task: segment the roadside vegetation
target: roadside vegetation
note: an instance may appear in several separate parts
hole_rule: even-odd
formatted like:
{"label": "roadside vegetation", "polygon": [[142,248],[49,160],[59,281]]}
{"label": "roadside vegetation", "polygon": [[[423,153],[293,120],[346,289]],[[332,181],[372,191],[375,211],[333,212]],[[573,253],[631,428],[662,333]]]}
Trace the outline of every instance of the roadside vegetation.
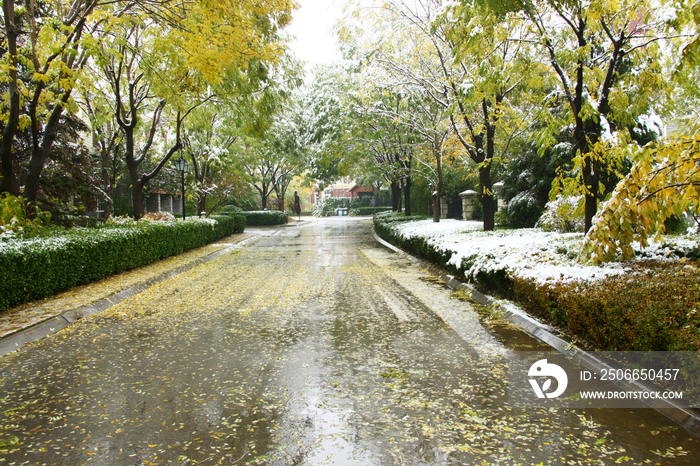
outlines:
{"label": "roadside vegetation", "polygon": [[0,312],[26,302],[39,299],[122,272],[143,266],[243,231],[245,227],[245,217],[241,215],[223,216],[201,219],[196,217],[185,220],[176,220],[169,214],[148,214],[138,222],[129,217],[113,217],[102,226],[90,228],[77,227],[69,229],[56,227],[48,228],[31,221],[15,221],[15,230],[3,230],[4,239],[0,243]]}
{"label": "roadside vegetation", "polygon": [[565,331],[576,339],[579,345],[599,350],[622,351],[699,351],[700,347],[700,251],[696,237],[681,235],[667,237],[665,241],[637,250],[635,259],[600,266],[583,264],[576,259],[584,238],[582,233],[547,232],[540,229],[514,229],[484,232],[478,222],[444,221],[438,226],[419,217],[406,217],[399,214],[380,214],[375,217],[375,229],[381,237],[419,256],[438,264],[484,292],[515,301],[531,314]]}

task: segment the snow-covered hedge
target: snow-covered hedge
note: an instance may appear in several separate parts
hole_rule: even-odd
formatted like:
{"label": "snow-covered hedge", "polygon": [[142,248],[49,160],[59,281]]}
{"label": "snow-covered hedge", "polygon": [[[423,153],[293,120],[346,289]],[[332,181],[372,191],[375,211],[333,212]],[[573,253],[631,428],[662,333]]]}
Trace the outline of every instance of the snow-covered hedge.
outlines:
{"label": "snow-covered hedge", "polygon": [[430,220],[412,221],[391,214],[375,216],[375,231],[384,239],[440,265],[455,274],[463,276],[485,292],[517,300],[533,314],[564,328],[600,349],[617,350],[700,350],[700,313],[693,311],[692,303],[700,302],[700,287],[686,285],[676,286],[682,280],[689,284],[700,277],[700,267],[691,261],[700,258],[697,238],[674,237],[637,252],[638,261],[587,267],[576,260],[583,238],[583,234],[547,232],[537,229],[524,229],[481,232],[481,223],[447,220],[434,223]]}
{"label": "snow-covered hedge", "polygon": [[205,219],[193,218],[182,221],[142,221],[132,224],[108,226],[100,229],[74,229],[63,234],[46,238],[34,238],[30,240],[12,240],[0,242],[0,310],[10,308],[24,302],[43,298],[79,285],[89,283],[111,275],[142,266],[212,242],[236,232],[241,232],[244,225],[241,218],[231,216]]}

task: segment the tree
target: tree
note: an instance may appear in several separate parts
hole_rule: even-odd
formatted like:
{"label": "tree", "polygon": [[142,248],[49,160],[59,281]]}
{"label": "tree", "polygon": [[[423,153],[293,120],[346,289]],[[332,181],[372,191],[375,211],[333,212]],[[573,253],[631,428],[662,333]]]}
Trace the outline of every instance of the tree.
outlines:
{"label": "tree", "polygon": [[[378,84],[381,80],[374,79],[373,73],[369,73],[370,78],[366,80],[365,87],[361,98],[354,99],[352,106],[354,124],[352,136],[357,154],[361,154],[367,148],[370,155],[363,158],[389,183],[392,191],[392,209],[399,212],[402,207],[406,216],[411,216],[411,192],[415,151],[418,134],[404,122],[410,119],[412,105],[404,90],[396,86],[391,81]],[[360,73],[366,78],[368,74]]]}
{"label": "tree", "polygon": [[497,207],[493,193],[493,167],[506,159],[512,143],[527,127],[527,121],[533,106],[527,101],[530,95],[523,91],[529,87],[537,89],[537,82],[533,74],[532,56],[526,39],[527,31],[517,17],[511,17],[502,19],[476,2],[466,1],[454,9],[445,9],[435,20],[433,39],[436,45],[444,78],[442,95],[436,94],[436,98],[444,100],[453,110],[450,120],[456,136],[471,160],[475,163],[479,171],[479,190],[483,212],[484,230],[493,230],[495,213]]}
{"label": "tree", "polygon": [[[254,93],[267,78],[268,63],[276,61],[282,52],[277,30],[289,21],[290,3],[274,2],[257,7],[244,2],[211,5],[203,1],[186,5],[155,18],[141,15],[125,16],[110,29],[110,41],[102,41],[100,48],[99,62],[104,77],[110,84],[114,100],[115,118],[124,135],[124,154],[133,192],[134,216],[138,219],[143,213],[143,192],[146,185],[154,179],[171,158],[182,146],[181,130],[184,122],[191,112],[219,94],[219,98],[225,98],[228,93]],[[159,148],[157,142],[163,142],[162,153],[151,171],[142,174],[143,163]],[[171,125],[167,130],[160,128],[165,121]],[[155,140],[161,129],[160,141]],[[146,124],[141,122],[146,118],[150,121]]]}
{"label": "tree", "polygon": [[675,67],[672,77],[677,85],[672,99],[681,109],[675,123],[675,134],[664,140],[650,143],[632,153],[633,164],[629,174],[618,183],[610,198],[596,214],[585,240],[579,260],[594,264],[615,260],[624,260],[634,258],[633,241],[645,248],[653,234],[658,239],[665,231],[665,221],[672,216],[683,218],[686,214],[696,222],[696,228],[700,228],[700,127],[697,116],[698,87],[700,64],[697,53],[700,42],[700,3],[696,1],[690,12],[682,12],[696,33],[681,37],[673,43],[674,50],[681,50],[681,54],[669,54],[681,59],[671,65]]}
{"label": "tree", "polygon": [[[64,112],[74,113],[76,109],[72,94],[83,69],[92,57],[106,51],[106,46],[121,43],[114,34],[140,22],[142,29],[160,28],[162,34],[152,36],[153,50],[162,52],[160,59],[150,60],[151,80],[159,74],[163,85],[152,88],[161,98],[169,91],[176,96],[185,89],[185,98],[194,94],[194,84],[215,86],[233,75],[245,73],[251,63],[274,61],[283,49],[277,37],[277,30],[289,22],[292,4],[286,0],[273,0],[260,4],[232,1],[214,3],[204,0],[186,3],[167,0],[138,0],[130,2],[99,0],[74,0],[68,3],[51,0],[47,2],[26,1],[26,7],[18,8],[18,2],[3,1],[3,41],[6,45],[0,61],[4,76],[2,106],[0,155],[2,190],[27,198],[31,212],[36,203],[43,170],[49,153],[58,136]],[[26,165],[17,162],[17,154],[14,150],[17,134],[27,129],[31,136],[30,159]],[[169,103],[184,116],[189,107],[171,98]],[[154,116],[162,113],[157,103],[150,108]],[[166,70],[157,66],[165,64],[171,67]]]}
{"label": "tree", "polygon": [[[446,117],[463,150],[479,169],[481,201],[484,208],[484,229],[489,230],[494,228],[495,204],[492,189],[492,169],[508,150],[509,142],[523,128],[515,124],[517,119],[509,117],[511,112],[510,100],[514,94],[522,88],[528,75],[529,65],[525,42],[512,41],[512,34],[522,31],[517,22],[502,23],[475,5],[465,5],[456,10],[453,3],[440,0],[423,0],[410,4],[397,0],[384,3],[383,8],[391,25],[384,42],[369,49],[400,84],[419,94],[430,97],[436,106],[418,106],[416,110],[425,110],[411,122],[422,127],[422,140],[433,156],[434,170],[435,206],[439,204],[443,146],[447,141],[442,117]],[[434,209],[435,219],[439,220],[439,207]],[[465,18],[462,22],[455,20],[461,16]]]}
{"label": "tree", "polygon": [[[181,110],[177,111],[175,125],[175,141],[166,149],[166,153],[149,173],[140,173],[140,169],[149,158],[167,102],[167,96],[159,97],[152,92],[153,85],[150,64],[153,59],[147,55],[153,51],[153,38],[163,32],[157,24],[142,20],[135,16],[131,16],[122,24],[116,26],[111,30],[114,40],[112,44],[103,42],[99,60],[103,78],[109,83],[114,103],[112,107],[114,118],[123,135],[124,145],[124,156],[129,177],[131,181],[134,217],[139,220],[143,214],[143,193],[145,185],[156,176],[169,160],[181,147],[181,127],[185,117],[193,107],[184,114]],[[144,113],[150,116],[150,123],[145,126],[140,125]],[[139,146],[139,131],[145,131],[145,141]]]}
{"label": "tree", "polygon": [[[50,150],[57,137],[62,114],[71,104],[71,98],[76,76],[89,58],[90,41],[85,39],[96,33],[101,22],[94,13],[102,2],[91,0],[74,0],[68,9],[59,5],[27,3],[27,9],[17,12],[15,1],[7,0],[3,2],[3,41],[6,45],[0,64],[7,92],[2,95],[2,140],[0,144],[0,160],[2,164],[2,190],[16,196],[24,196],[27,200],[30,214],[35,210],[40,183],[40,177]],[[19,132],[27,129],[30,133],[30,156],[26,169],[18,167],[13,144]]]}
{"label": "tree", "polygon": [[[183,149],[191,161],[197,201],[197,211],[200,216],[205,215],[226,202],[234,188],[222,174],[235,171],[232,161],[232,146],[237,138],[237,128],[232,128],[231,123],[236,122],[221,104],[215,105],[210,103],[196,110],[183,134]],[[207,201],[213,194],[218,200],[215,205],[208,208]]]}
{"label": "tree", "polygon": [[343,68],[339,65],[322,65],[314,70],[314,79],[298,98],[301,102],[301,121],[299,121],[301,144],[308,149],[308,178],[327,184],[349,175],[358,164],[357,154],[351,136],[353,125],[350,103],[356,93],[352,79],[355,70]]}
{"label": "tree", "polygon": [[112,101],[108,100],[103,84],[107,83],[91,83],[91,86],[82,85],[78,93],[83,98],[78,102],[89,122],[92,140],[92,144],[96,149],[99,162],[100,193],[104,200],[104,218],[110,218],[114,205],[114,192],[121,167],[119,146],[123,143],[122,134],[117,123]]}
{"label": "tree", "polygon": [[565,121],[554,121],[548,134],[559,132],[564,124],[572,124],[576,150],[575,165],[580,171],[579,188],[585,198],[585,230],[589,231],[597,208],[597,203],[603,192],[601,177],[605,171],[614,170],[626,153],[623,147],[630,143],[627,128],[633,125],[636,117],[652,109],[653,95],[663,90],[666,80],[660,67],[662,50],[660,42],[668,40],[670,21],[655,13],[656,7],[643,0],[625,0],[613,3],[600,0],[578,0],[546,2],[535,1],[519,4],[512,9],[524,11],[546,56],[561,91],[560,97],[569,108]]}
{"label": "tree", "polygon": [[[59,1],[37,2],[29,0],[19,10],[17,1],[3,1],[3,41],[6,45],[0,63],[4,75],[2,105],[0,156],[2,180],[2,190],[17,196],[21,195],[27,200],[29,213],[33,214],[42,180],[41,176],[53,145],[59,136],[63,113],[73,114],[76,109],[72,96],[78,77],[103,37],[108,24],[135,9],[144,8],[156,15],[167,12],[173,2],[160,0],[139,0],[132,2],[116,2],[104,0],[74,0],[65,4]],[[27,164],[17,164],[18,153],[14,151],[14,142],[19,133],[27,130],[30,135],[30,157]]]}
{"label": "tree", "polygon": [[255,138],[248,136],[243,138],[243,150],[242,159],[243,165],[255,188],[260,195],[262,208],[267,209],[270,195],[275,192],[280,203],[280,208],[284,208],[284,199],[286,190],[294,176],[300,173],[305,165],[305,151],[299,143],[299,135],[296,127],[290,119],[294,117],[289,113],[284,113],[275,117],[274,122],[265,136],[260,138]]}
{"label": "tree", "polygon": [[271,131],[272,135],[272,145],[276,153],[285,155],[280,161],[279,170],[273,187],[279,202],[280,210],[284,210],[286,191],[295,176],[299,175],[306,168],[307,150],[302,144],[303,136],[300,131],[302,115],[297,102],[292,101],[290,109],[288,108],[275,118]]}

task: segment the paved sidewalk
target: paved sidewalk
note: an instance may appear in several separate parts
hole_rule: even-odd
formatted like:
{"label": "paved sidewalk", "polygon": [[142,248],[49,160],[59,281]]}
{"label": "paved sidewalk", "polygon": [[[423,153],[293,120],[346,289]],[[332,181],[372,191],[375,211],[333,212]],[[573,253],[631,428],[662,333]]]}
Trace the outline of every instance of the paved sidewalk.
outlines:
{"label": "paved sidewalk", "polygon": [[103,279],[99,281],[80,286],[39,301],[30,302],[0,313],[0,357],[67,327],[81,318],[103,310],[131,296],[138,294],[158,282],[196,266],[224,252],[258,237],[262,232],[252,228],[246,232],[232,235],[219,241],[158,262]]}

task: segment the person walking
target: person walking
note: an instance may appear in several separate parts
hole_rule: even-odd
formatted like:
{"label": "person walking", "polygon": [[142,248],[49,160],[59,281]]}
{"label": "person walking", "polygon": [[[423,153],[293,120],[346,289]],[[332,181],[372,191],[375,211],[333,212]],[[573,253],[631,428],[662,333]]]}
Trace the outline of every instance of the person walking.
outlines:
{"label": "person walking", "polygon": [[294,193],[294,210],[295,212],[298,216],[300,222],[301,205],[299,196],[296,190]]}

